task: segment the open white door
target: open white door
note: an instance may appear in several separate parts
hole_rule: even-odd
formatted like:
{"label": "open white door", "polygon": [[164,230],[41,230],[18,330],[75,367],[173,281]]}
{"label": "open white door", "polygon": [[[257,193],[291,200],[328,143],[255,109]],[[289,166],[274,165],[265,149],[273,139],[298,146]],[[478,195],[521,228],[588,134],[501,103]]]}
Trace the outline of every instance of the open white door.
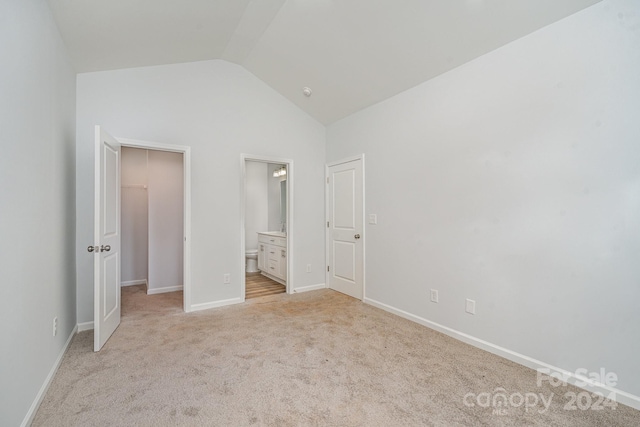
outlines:
{"label": "open white door", "polygon": [[120,258],[120,163],[121,147],[118,141],[96,125],[95,132],[95,200],[94,247],[89,246],[89,251],[95,253],[94,272],[94,351],[99,351],[113,333],[120,323],[121,307],[120,282],[121,269]]}
{"label": "open white door", "polygon": [[358,299],[363,300],[363,244],[361,238],[363,231],[363,174],[362,159],[355,160],[328,167],[328,279],[328,287]]}

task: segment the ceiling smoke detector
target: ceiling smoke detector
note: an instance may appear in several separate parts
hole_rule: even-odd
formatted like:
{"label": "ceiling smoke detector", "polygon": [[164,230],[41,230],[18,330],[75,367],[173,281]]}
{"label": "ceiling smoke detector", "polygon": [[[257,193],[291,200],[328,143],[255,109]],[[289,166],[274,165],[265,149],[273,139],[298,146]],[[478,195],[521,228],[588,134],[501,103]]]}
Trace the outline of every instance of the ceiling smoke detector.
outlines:
{"label": "ceiling smoke detector", "polygon": [[304,87],[302,91],[303,93],[306,97],[310,97],[312,94],[312,90],[308,87]]}

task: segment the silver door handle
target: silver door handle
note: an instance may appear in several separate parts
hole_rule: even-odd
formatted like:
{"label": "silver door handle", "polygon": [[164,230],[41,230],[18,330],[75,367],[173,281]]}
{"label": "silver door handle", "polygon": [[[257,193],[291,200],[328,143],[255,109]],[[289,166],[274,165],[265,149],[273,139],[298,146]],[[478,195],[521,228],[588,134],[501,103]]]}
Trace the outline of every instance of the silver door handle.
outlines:
{"label": "silver door handle", "polygon": [[356,239],[360,239],[361,235],[360,237],[360,234],[357,234],[353,237]]}
{"label": "silver door handle", "polygon": [[100,252],[109,252],[111,249],[110,245],[104,245],[100,247]]}
{"label": "silver door handle", "polygon": [[97,246],[90,245],[89,247],[88,245],[87,251],[91,253],[95,251],[96,252],[100,252],[100,248],[101,247]]}

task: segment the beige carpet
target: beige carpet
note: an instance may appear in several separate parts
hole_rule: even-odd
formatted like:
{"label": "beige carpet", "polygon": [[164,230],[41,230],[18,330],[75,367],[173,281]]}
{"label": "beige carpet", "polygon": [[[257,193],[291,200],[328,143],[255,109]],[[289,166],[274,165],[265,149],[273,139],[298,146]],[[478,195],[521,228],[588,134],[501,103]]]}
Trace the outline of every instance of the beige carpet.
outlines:
{"label": "beige carpet", "polygon": [[[100,353],[92,353],[92,331],[76,335],[34,420],[35,426],[159,426],[168,425],[242,426],[257,425],[290,426],[405,426],[516,425],[563,426],[640,426],[640,412],[619,404],[615,410],[564,410],[566,391],[582,392],[576,388],[537,387],[535,372],[335,292],[324,290],[289,296],[284,294],[254,299],[244,304],[188,314],[182,313],[182,293],[147,296],[139,289],[125,289],[122,323]],[[465,394],[492,393],[501,386],[508,395],[532,393],[554,396],[550,408],[545,412],[542,403],[525,411],[524,405],[497,408],[465,405]]]}

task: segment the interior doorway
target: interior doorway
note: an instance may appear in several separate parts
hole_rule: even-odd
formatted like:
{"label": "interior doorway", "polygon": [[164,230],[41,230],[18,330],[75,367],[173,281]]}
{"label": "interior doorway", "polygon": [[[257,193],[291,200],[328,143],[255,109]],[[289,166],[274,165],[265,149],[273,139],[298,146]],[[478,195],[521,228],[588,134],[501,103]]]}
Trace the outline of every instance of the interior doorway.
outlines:
{"label": "interior doorway", "polygon": [[[129,288],[139,287],[143,294],[152,295],[177,293],[170,298],[163,297],[163,304],[170,302],[180,304],[182,312],[191,312],[190,261],[191,176],[190,147],[119,138],[122,145],[121,192],[122,204],[121,208],[122,242],[123,247],[121,284],[123,291],[137,291]],[[129,212],[124,213],[128,206],[132,208]]]}
{"label": "interior doorway", "polygon": [[184,248],[183,232],[184,228],[184,166],[183,153],[122,146],[121,156],[121,280],[123,309],[127,308],[126,296],[139,302],[131,307],[153,307],[153,299],[149,299],[148,304],[141,304],[140,294],[152,295],[164,293],[176,293],[180,296],[165,300],[183,306]]}
{"label": "interior doorway", "polygon": [[149,142],[114,138],[100,126],[96,124],[95,129],[94,232],[94,241],[87,247],[87,251],[94,254],[94,351],[99,351],[114,332],[121,320],[121,219],[121,179],[122,147],[130,147],[181,153],[183,165],[182,193],[183,233],[182,245],[183,257],[183,306],[185,311],[191,311],[190,284],[191,227],[190,222],[191,205],[190,188],[191,164],[189,147],[168,145]]}
{"label": "interior doorway", "polygon": [[241,291],[243,300],[285,292],[291,293],[293,288],[290,271],[292,263],[292,217],[293,164],[292,160],[253,156],[242,154],[241,159],[241,250],[242,281]]}

